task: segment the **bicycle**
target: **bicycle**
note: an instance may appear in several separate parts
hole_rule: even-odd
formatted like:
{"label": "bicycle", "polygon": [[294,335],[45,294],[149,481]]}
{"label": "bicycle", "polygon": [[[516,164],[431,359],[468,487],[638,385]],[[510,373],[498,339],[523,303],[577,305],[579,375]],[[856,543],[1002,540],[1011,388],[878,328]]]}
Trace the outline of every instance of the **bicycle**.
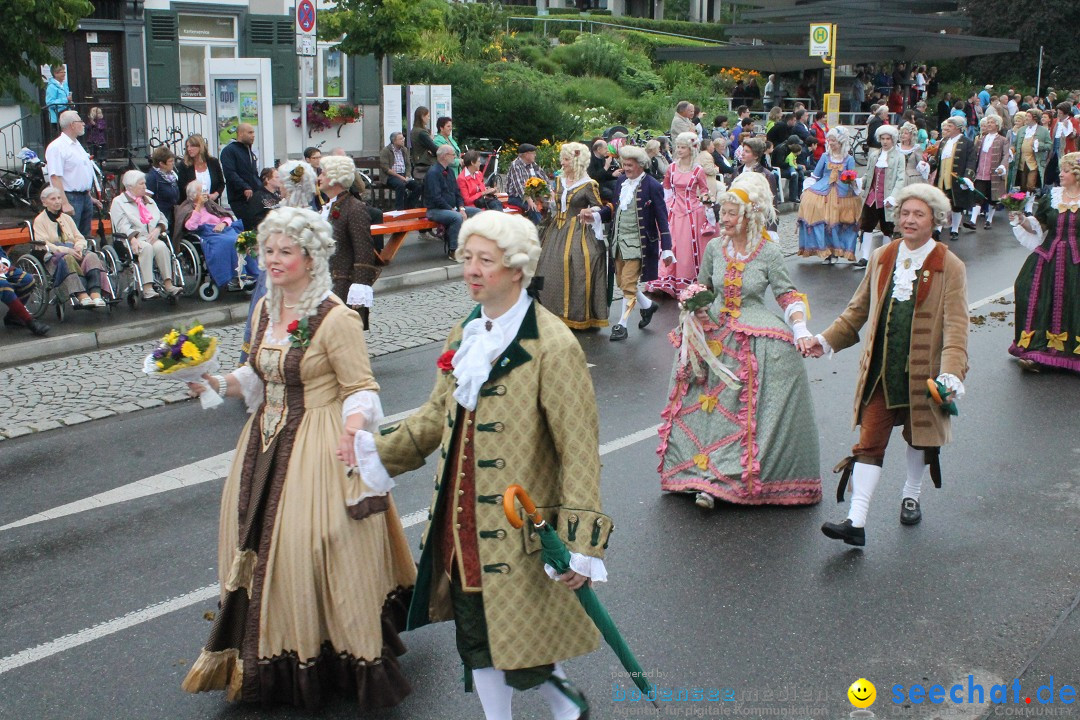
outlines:
{"label": "bicycle", "polygon": [[862,166],[866,166],[868,159],[868,140],[864,128],[858,128],[855,132],[851,140],[851,150],[853,158],[856,164]]}
{"label": "bicycle", "polygon": [[148,141],[148,145],[152,150],[164,146],[168,147],[176,154],[177,147],[184,141],[184,133],[179,127],[175,126],[164,130],[169,137],[163,140],[156,137],[151,137]]}
{"label": "bicycle", "polygon": [[15,157],[22,161],[21,170],[15,170],[0,168],[0,195],[11,203],[15,207],[24,207],[38,213],[43,207],[40,201],[40,194],[47,184],[44,174],[45,162],[31,150],[24,147]]}

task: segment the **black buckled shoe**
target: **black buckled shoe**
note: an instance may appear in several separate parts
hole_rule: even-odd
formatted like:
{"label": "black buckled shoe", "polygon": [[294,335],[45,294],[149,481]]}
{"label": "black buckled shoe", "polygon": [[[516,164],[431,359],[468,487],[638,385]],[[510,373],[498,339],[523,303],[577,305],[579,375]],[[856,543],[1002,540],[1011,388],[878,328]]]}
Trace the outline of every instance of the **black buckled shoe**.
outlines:
{"label": "black buckled shoe", "polygon": [[35,336],[41,337],[47,335],[52,328],[48,325],[33,318],[26,326]]}
{"label": "black buckled shoe", "polygon": [[609,340],[613,342],[619,341],[627,339],[628,335],[626,327],[620,324],[617,324],[612,327]]}
{"label": "black buckled shoe", "polygon": [[823,524],[821,528],[823,534],[832,539],[842,540],[849,545],[861,547],[865,545],[865,529],[853,527],[851,519],[847,519],[842,523],[838,524],[828,522]]}
{"label": "black buckled shoe", "polygon": [[653,316],[659,308],[659,303],[655,302],[648,308],[640,309],[640,314],[641,318],[638,324],[639,329],[643,329],[649,325]]}
{"label": "black buckled shoe", "polygon": [[922,515],[918,500],[911,498],[903,498],[902,503],[900,517],[900,522],[904,525],[917,525],[921,520]]}
{"label": "black buckled shoe", "polygon": [[962,227],[969,230],[975,230],[976,228],[975,223],[969,220],[963,220],[962,223]]}
{"label": "black buckled shoe", "polygon": [[950,232],[949,236],[949,240],[952,241],[957,241],[959,238],[959,232]]}

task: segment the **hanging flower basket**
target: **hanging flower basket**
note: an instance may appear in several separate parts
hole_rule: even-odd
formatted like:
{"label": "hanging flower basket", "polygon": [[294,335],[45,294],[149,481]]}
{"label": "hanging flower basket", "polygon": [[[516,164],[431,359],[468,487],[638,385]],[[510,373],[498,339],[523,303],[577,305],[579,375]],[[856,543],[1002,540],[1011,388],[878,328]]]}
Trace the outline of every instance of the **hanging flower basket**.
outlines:
{"label": "hanging flower basket", "polygon": [[[332,104],[328,101],[314,101],[307,105],[307,116],[308,136],[311,137],[313,132],[321,132],[337,125],[337,136],[340,137],[341,130],[344,125],[353,123],[363,117],[363,109],[359,106],[348,104]],[[293,121],[296,127],[302,127],[302,118],[298,116]]]}

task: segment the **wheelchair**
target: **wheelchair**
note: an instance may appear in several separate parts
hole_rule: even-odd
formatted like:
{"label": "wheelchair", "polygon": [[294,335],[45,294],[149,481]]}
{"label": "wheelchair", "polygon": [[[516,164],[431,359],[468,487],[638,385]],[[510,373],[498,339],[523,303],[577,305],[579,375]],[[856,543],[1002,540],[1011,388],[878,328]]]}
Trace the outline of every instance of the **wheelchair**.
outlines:
{"label": "wheelchair", "polygon": [[[32,221],[26,221],[32,247],[31,251],[23,254],[16,259],[15,266],[33,276],[35,284],[30,296],[24,302],[28,312],[36,319],[40,319],[52,304],[58,320],[63,323],[68,313],[74,310],[92,310],[97,306],[83,306],[72,296],[65,296],[61,289],[52,285],[53,273],[47,269],[46,264],[49,258],[44,242],[34,240]],[[97,240],[92,236],[87,239],[87,252],[96,254],[101,260],[104,268],[101,291],[107,313],[111,314],[113,307],[120,302],[118,265],[110,259],[111,247],[99,248]]]}
{"label": "wheelchair", "polygon": [[[224,293],[242,292],[250,294],[257,282],[257,277],[251,277],[241,273],[237,267],[235,276],[228,286],[222,288],[214,282],[208,270],[203,250],[201,237],[195,232],[184,230],[181,240],[181,245],[188,245],[194,249],[196,258],[198,262],[198,276],[185,274],[185,285],[182,294],[186,297],[198,296],[200,300],[207,302],[214,302]],[[239,257],[241,264],[244,258]]]}
{"label": "wheelchair", "polygon": [[[163,280],[155,262],[152,279],[144,279],[136,255],[132,252],[129,240],[126,236],[113,234],[112,244],[106,247],[107,257],[106,268],[116,267],[118,279],[118,297],[125,297],[129,308],[134,311],[142,301],[142,287],[147,282],[152,283],[154,289],[170,305],[176,305],[178,296],[165,293]],[[159,237],[167,245],[173,274],[172,283],[181,290],[180,295],[191,298],[198,292],[198,285],[203,273],[203,263],[201,254],[187,237],[175,241],[165,232]]]}

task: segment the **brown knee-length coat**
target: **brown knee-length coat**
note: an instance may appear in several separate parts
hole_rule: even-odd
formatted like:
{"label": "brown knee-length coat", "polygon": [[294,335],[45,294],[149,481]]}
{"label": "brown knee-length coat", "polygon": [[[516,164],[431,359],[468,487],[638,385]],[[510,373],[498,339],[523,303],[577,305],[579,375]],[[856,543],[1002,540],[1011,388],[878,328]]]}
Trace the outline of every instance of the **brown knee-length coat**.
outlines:
{"label": "brown knee-length coat", "polygon": [[[950,373],[964,381],[968,367],[967,343],[969,318],[966,291],[966,270],[962,261],[943,244],[939,244],[930,252],[918,274],[918,285],[909,351],[909,398],[913,445],[917,447],[939,447],[951,441],[950,418],[933,404],[927,396],[926,378],[936,378],[942,373]],[[874,252],[864,278],[845,311],[821,334],[835,352],[851,346],[859,341],[859,332],[865,325],[868,329],[861,356],[854,403],[853,428],[860,423],[864,390],[870,379],[868,375],[880,314],[888,305],[889,298],[886,294],[895,265],[901,240],[896,240]]]}
{"label": "brown knee-length coat", "polygon": [[329,262],[334,292],[343,302],[347,299],[349,287],[353,283],[373,285],[381,272],[382,263],[376,252],[370,230],[370,216],[364,202],[345,191],[337,197],[331,209],[329,220],[332,226],[336,249]]}

